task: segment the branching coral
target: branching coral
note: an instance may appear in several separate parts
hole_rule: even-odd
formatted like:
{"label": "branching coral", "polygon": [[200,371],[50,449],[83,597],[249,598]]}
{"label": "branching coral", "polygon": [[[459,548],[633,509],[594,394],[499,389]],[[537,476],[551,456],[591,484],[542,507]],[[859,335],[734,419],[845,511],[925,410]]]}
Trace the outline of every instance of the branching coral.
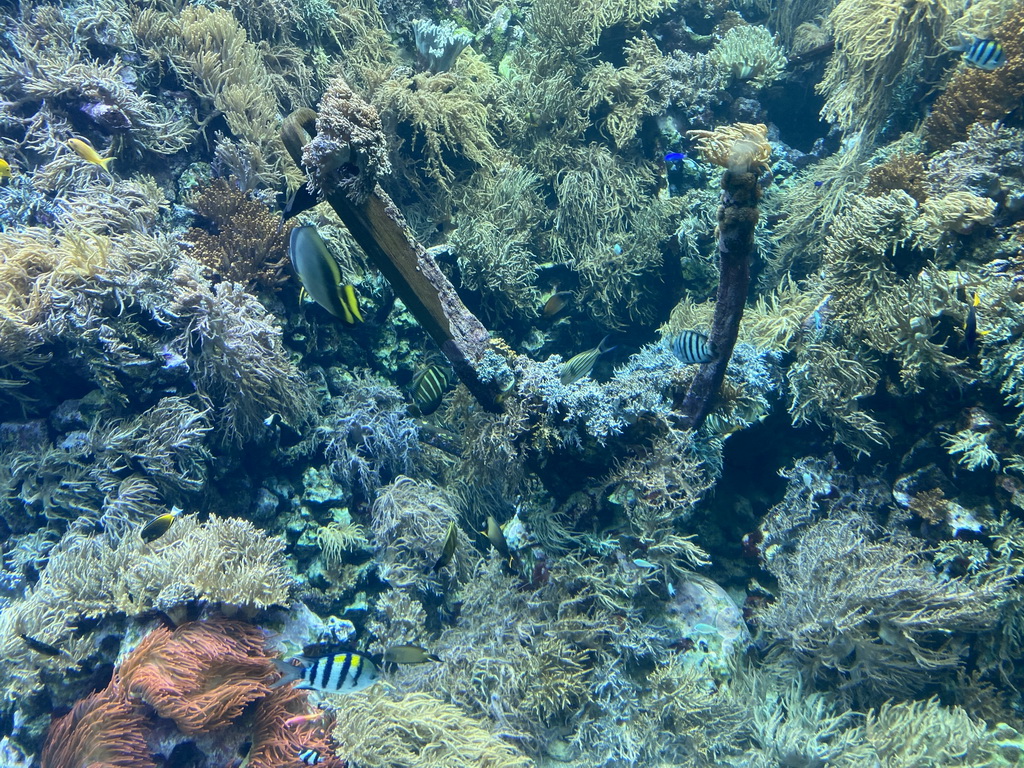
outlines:
{"label": "branching coral", "polygon": [[960,667],[966,644],[973,635],[993,627],[1008,584],[999,578],[973,585],[961,579],[941,579],[923,560],[919,547],[910,541],[880,539],[867,520],[850,509],[835,509],[831,515],[807,528],[789,551],[777,547],[766,560],[766,567],[779,579],[779,596],[758,617],[768,636],[794,654],[815,677],[838,678],[866,700],[917,693],[936,678]]}
{"label": "branching coral", "polygon": [[190,243],[192,255],[210,269],[217,278],[243,284],[250,287],[275,288],[288,279],[285,269],[288,262],[287,243],[291,225],[284,224],[279,216],[273,214],[263,205],[224,179],[214,179],[195,196],[190,204],[200,218],[202,225],[191,229],[185,234],[185,240]]}
{"label": "branching coral", "polygon": [[333,735],[342,746],[341,753],[352,762],[368,768],[440,768],[457,765],[471,765],[489,768],[530,768],[535,764],[515,748],[491,733],[482,723],[454,706],[426,693],[391,694],[379,685],[363,696],[351,697],[346,704],[336,710],[337,721]]}
{"label": "branching coral", "polygon": [[668,80],[667,61],[661,54],[655,42],[650,36],[644,34],[626,43],[625,49],[626,65],[618,69],[608,62],[601,62],[586,74],[583,80],[584,92],[584,106],[593,112],[606,105],[610,111],[604,119],[605,127],[618,148],[623,148],[632,143],[638,132],[642,118],[655,115],[663,111],[667,101],[666,88]]}
{"label": "branching coral", "polygon": [[715,46],[710,55],[710,61],[734,79],[740,81],[748,81],[759,88],[766,88],[784,72],[787,62],[786,55],[767,28],[760,26],[745,25],[731,27]]}
{"label": "branching coral", "polygon": [[924,128],[930,146],[936,149],[946,149],[955,142],[965,139],[970,125],[975,122],[996,123],[1015,109],[1024,93],[1024,9],[1016,7],[991,31],[992,37],[1000,42],[1006,55],[1006,62],[996,69],[991,71],[966,66],[956,72],[944,91],[936,101],[925,122]]}
{"label": "branching coral", "polygon": [[836,42],[835,49],[817,89],[826,96],[821,116],[853,133],[862,132],[864,141],[869,142],[889,117],[895,93],[908,82],[913,82],[918,76],[926,56],[933,53],[961,6],[953,0],[866,0],[841,0],[829,15],[828,25]]}

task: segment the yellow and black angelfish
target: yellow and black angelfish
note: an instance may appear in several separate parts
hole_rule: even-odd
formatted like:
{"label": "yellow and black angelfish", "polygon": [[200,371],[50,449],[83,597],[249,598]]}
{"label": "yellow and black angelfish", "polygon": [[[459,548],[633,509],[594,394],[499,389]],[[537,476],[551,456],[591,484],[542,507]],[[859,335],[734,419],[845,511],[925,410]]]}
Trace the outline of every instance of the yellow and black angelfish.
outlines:
{"label": "yellow and black angelfish", "polygon": [[306,293],[317,303],[347,324],[352,325],[363,320],[354,287],[350,284],[343,284],[340,268],[314,226],[301,226],[291,230],[289,246],[289,257]]}

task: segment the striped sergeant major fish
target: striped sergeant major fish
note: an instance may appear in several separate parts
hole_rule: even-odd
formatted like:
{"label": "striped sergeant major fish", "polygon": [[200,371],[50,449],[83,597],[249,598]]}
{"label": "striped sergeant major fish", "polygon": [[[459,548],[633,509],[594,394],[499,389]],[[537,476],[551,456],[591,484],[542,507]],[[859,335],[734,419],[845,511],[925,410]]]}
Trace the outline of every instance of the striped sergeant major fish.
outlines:
{"label": "striped sergeant major fish", "polygon": [[616,347],[605,347],[608,337],[606,336],[596,347],[576,355],[563,364],[560,369],[560,380],[563,385],[568,385],[590,374],[597,360],[601,355],[611,351]]}
{"label": "striped sergeant major fish", "polygon": [[710,362],[715,358],[716,354],[713,346],[706,336],[696,331],[690,330],[684,330],[678,333],[671,335],[665,340],[669,349],[683,364],[701,364]]}
{"label": "striped sergeant major fish", "polygon": [[975,37],[971,38],[961,34],[961,43],[948,49],[952,51],[958,51],[963,52],[965,61],[972,66],[987,71],[995,70],[1006,62],[1006,54],[1000,43],[993,39],[986,39]]}
{"label": "striped sergeant major fish", "polygon": [[412,380],[410,393],[420,415],[428,415],[434,412],[441,404],[443,397],[451,382],[451,374],[447,368],[436,363],[424,367],[415,374]]}
{"label": "striped sergeant major fish", "polygon": [[322,753],[317,750],[311,748],[300,751],[298,755],[299,761],[306,765],[316,765],[320,763],[324,760]]}
{"label": "striped sergeant major fish", "polygon": [[317,658],[299,657],[301,664],[297,666],[280,660],[275,660],[275,666],[284,676],[270,687],[275,688],[283,686],[294,681],[300,681],[293,687],[297,690],[313,690],[331,693],[351,693],[367,688],[379,679],[379,673],[373,662],[365,655],[353,652]]}

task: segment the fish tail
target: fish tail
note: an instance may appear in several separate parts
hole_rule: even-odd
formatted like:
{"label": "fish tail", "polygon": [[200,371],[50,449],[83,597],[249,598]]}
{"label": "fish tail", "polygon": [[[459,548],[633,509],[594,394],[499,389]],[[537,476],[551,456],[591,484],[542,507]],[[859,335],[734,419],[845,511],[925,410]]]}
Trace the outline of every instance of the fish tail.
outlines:
{"label": "fish tail", "polygon": [[974,292],[973,298],[973,302],[972,302],[974,307],[980,307],[981,303],[980,301],[980,297],[978,292]]}
{"label": "fish tail", "polygon": [[617,344],[610,347],[606,346],[607,342],[611,335],[606,335],[599,344],[597,348],[599,354],[605,354],[617,348]]}
{"label": "fish tail", "polygon": [[277,659],[273,660],[275,668],[284,676],[282,678],[271,685],[271,689],[282,687],[296,680],[300,680],[303,676],[303,667],[293,665],[287,662]]}
{"label": "fish tail", "polygon": [[343,289],[345,304],[351,315],[359,322],[363,322],[363,318],[359,307],[358,300],[354,287],[350,284],[346,284]]}
{"label": "fish tail", "polygon": [[108,165],[117,158],[112,157],[108,157],[104,158],[100,157],[97,162],[103,169],[105,171],[110,175],[111,171]]}

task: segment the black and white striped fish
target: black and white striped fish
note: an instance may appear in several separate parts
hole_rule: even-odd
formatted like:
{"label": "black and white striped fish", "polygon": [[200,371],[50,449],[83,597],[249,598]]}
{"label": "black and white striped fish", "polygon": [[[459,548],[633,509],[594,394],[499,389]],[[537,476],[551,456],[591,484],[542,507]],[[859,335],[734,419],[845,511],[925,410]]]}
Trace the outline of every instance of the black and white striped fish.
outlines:
{"label": "black and white striped fish", "polygon": [[444,394],[451,382],[451,375],[448,369],[438,364],[432,364],[416,372],[411,383],[411,396],[421,415],[428,415],[436,410],[442,401]]}
{"label": "black and white striped fish", "polygon": [[962,51],[964,54],[963,59],[973,66],[988,71],[996,69],[1006,63],[1006,55],[1000,43],[993,39],[984,39],[976,37],[970,38],[962,36],[960,44],[949,49],[953,51]]}
{"label": "black and white striped fish", "polygon": [[666,338],[667,347],[683,364],[696,364],[707,363],[715,358],[715,352],[713,346],[706,336],[696,331],[690,330],[684,330]]}
{"label": "black and white striped fish", "polygon": [[299,761],[306,765],[315,765],[321,763],[324,759],[322,754],[318,750],[312,749],[304,749],[298,755]]}
{"label": "black and white striped fish", "polygon": [[590,374],[597,360],[603,354],[610,351],[615,347],[605,347],[608,337],[606,336],[597,347],[578,354],[573,357],[563,364],[560,369],[560,380],[563,385],[568,385]]}
{"label": "black and white striped fish", "polygon": [[379,680],[378,669],[366,655],[352,652],[317,658],[299,657],[302,665],[298,666],[279,660],[275,660],[275,666],[283,675],[282,679],[273,684],[272,688],[280,687],[296,680],[301,681],[293,687],[298,690],[305,689],[333,693],[349,693],[363,690]]}

